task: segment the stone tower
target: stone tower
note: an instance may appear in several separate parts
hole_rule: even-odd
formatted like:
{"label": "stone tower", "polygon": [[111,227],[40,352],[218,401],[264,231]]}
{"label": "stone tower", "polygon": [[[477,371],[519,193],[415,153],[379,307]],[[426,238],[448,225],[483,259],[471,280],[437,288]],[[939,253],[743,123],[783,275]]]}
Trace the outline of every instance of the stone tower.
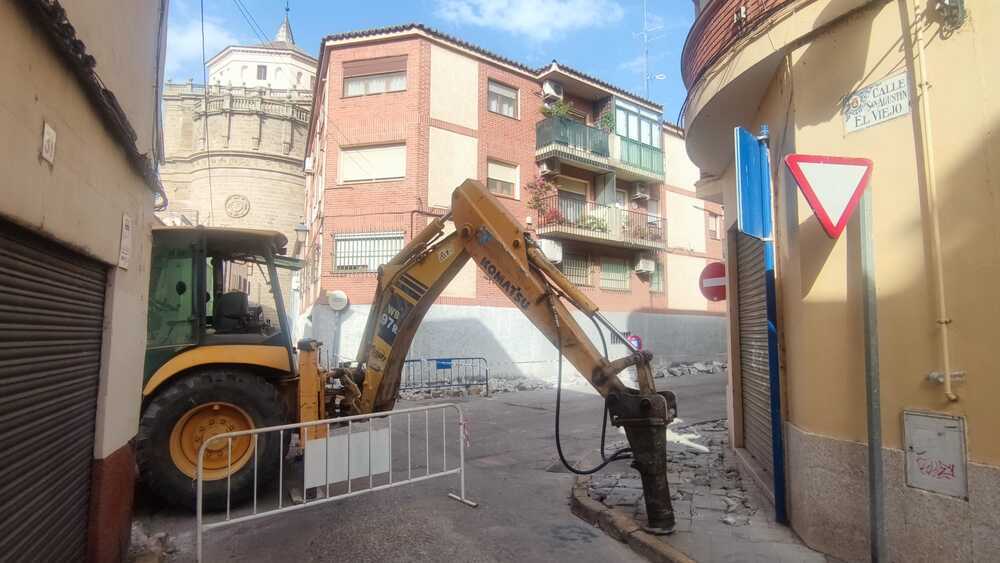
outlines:
{"label": "stone tower", "polygon": [[[264,44],[228,46],[208,61],[209,86],[192,82],[166,84],[163,96],[165,160],[159,172],[170,202],[167,210],[158,215],[166,223],[278,230],[288,236],[290,256],[295,250],[295,226],[302,221],[305,183],[304,150],[310,115],[317,60],[296,46],[287,13],[273,40]],[[286,308],[292,309],[291,278],[282,276]]]}

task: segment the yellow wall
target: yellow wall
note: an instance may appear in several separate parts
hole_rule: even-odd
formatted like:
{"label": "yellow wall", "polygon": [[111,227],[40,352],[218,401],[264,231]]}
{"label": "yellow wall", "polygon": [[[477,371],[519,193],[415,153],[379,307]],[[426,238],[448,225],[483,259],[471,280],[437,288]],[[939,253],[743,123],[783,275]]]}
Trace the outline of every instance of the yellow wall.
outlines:
{"label": "yellow wall", "polygon": [[[779,299],[787,420],[806,431],[847,440],[864,441],[866,428],[858,228],[856,216],[837,242],[827,238],[780,160],[791,152],[869,157],[876,163],[872,180],[879,317],[884,445],[899,449],[902,441],[901,419],[903,409],[921,409],[967,416],[969,460],[993,465],[1000,463],[1000,441],[994,436],[1000,417],[994,402],[1000,394],[1000,378],[995,377],[996,318],[1000,318],[1000,219],[1000,142],[997,138],[1000,110],[996,94],[1000,80],[991,57],[1000,51],[1000,10],[988,0],[967,0],[970,20],[959,31],[941,36],[937,19],[914,21],[911,0],[873,4],[824,29],[811,40],[788,51],[768,85],[753,120],[742,124],[755,130],[763,123],[769,124],[776,194],[776,229],[779,266]],[[960,401],[948,403],[939,384],[926,382],[927,373],[942,370],[936,311],[931,226],[926,189],[918,92],[911,84],[917,78],[912,29],[923,26],[930,97],[930,112],[941,218],[946,297],[951,320],[953,369],[968,371],[967,381],[956,386]],[[841,98],[853,90],[902,71],[910,73],[912,114],[846,135],[840,110]],[[728,210],[735,210],[731,164],[720,180]],[[727,226],[736,219],[728,212]]]}

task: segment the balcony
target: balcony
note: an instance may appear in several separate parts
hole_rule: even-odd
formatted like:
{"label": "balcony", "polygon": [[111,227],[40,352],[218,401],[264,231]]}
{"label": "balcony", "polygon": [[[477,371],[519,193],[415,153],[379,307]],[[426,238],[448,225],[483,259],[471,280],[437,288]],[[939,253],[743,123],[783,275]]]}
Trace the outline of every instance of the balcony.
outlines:
{"label": "balcony", "polygon": [[641,143],[632,139],[613,134],[610,137],[610,164],[617,172],[617,176],[625,180],[659,182],[664,181],[664,161],[662,149]]}
{"label": "balcony", "polygon": [[645,249],[664,249],[666,240],[665,223],[664,219],[648,214],[596,203],[562,195],[553,195],[542,200],[540,209],[538,209],[537,232],[539,236],[591,242],[626,248]]}
{"label": "balcony", "polygon": [[601,129],[591,127],[572,119],[560,117],[550,117],[536,123],[536,159],[541,160],[551,157],[556,157],[567,161],[576,166],[594,171],[603,172],[610,171],[608,159],[609,153],[609,134]]}

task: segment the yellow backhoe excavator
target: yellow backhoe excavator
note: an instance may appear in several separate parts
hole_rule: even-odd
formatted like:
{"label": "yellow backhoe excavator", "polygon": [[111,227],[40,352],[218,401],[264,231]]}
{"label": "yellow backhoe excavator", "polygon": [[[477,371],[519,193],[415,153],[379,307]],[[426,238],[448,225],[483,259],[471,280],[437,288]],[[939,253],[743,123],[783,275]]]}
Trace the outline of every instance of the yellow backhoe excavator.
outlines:
{"label": "yellow backhoe excavator", "polygon": [[[641,475],[650,531],[669,532],[675,527],[666,472],[666,427],[676,414],[676,400],[670,391],[655,391],[649,353],[633,349],[628,356],[612,361],[600,353],[571,315],[567,303],[628,343],[592,302],[547,260],[531,236],[480,182],[467,180],[453,192],[451,211],[433,221],[379,270],[378,285],[356,362],[323,371],[318,365],[317,342],[304,339],[293,350],[277,284],[284,237],[277,233],[195,228],[154,231],[154,255],[150,296],[150,334],[161,338],[151,340],[147,354],[145,398],[138,443],[141,476],[154,492],[173,504],[195,505],[193,480],[198,448],[211,435],[269,425],[391,410],[397,401],[403,363],[415,333],[432,303],[470,258],[489,277],[574,366],[604,398],[612,424],[624,428],[631,448],[609,456],[608,461],[630,456]],[[225,459],[214,465],[211,449],[205,459],[204,502],[208,508],[225,501],[227,476],[230,481],[232,503],[251,495],[253,444],[248,439],[233,441],[232,475],[228,477]],[[231,278],[229,264],[266,266],[277,306],[278,327],[261,324],[259,314],[247,314],[246,299],[226,285]],[[277,471],[278,438],[264,433],[257,444],[263,460],[276,460],[259,469],[264,480]],[[630,366],[636,369],[638,390],[625,386],[617,375]],[[181,285],[194,285],[185,304],[179,315],[175,295],[184,296]],[[558,454],[568,468],[577,472],[562,456],[556,410],[556,433]],[[454,222],[455,231],[445,235],[447,222]],[[184,328],[179,339],[176,326]],[[207,304],[214,301],[210,316]]]}

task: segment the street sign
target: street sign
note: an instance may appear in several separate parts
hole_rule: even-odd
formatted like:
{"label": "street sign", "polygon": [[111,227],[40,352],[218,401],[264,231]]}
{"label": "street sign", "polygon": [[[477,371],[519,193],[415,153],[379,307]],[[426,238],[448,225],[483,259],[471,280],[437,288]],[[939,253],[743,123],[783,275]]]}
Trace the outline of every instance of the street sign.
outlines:
{"label": "street sign", "polygon": [[797,154],[791,154],[785,157],[785,162],[817,218],[820,222],[828,236],[835,239],[839,237],[857,204],[869,181],[873,165],[870,159],[860,158]]}
{"label": "street sign", "polygon": [[721,262],[712,262],[705,267],[702,272],[699,279],[699,288],[704,297],[710,301],[716,302],[721,301],[726,299],[726,273],[725,264]]}
{"label": "street sign", "polygon": [[734,129],[737,199],[737,227],[740,232],[762,240],[769,240],[772,235],[772,205],[769,155],[765,139],[767,134],[766,128],[762,128],[762,134],[759,138],[741,126]]}

